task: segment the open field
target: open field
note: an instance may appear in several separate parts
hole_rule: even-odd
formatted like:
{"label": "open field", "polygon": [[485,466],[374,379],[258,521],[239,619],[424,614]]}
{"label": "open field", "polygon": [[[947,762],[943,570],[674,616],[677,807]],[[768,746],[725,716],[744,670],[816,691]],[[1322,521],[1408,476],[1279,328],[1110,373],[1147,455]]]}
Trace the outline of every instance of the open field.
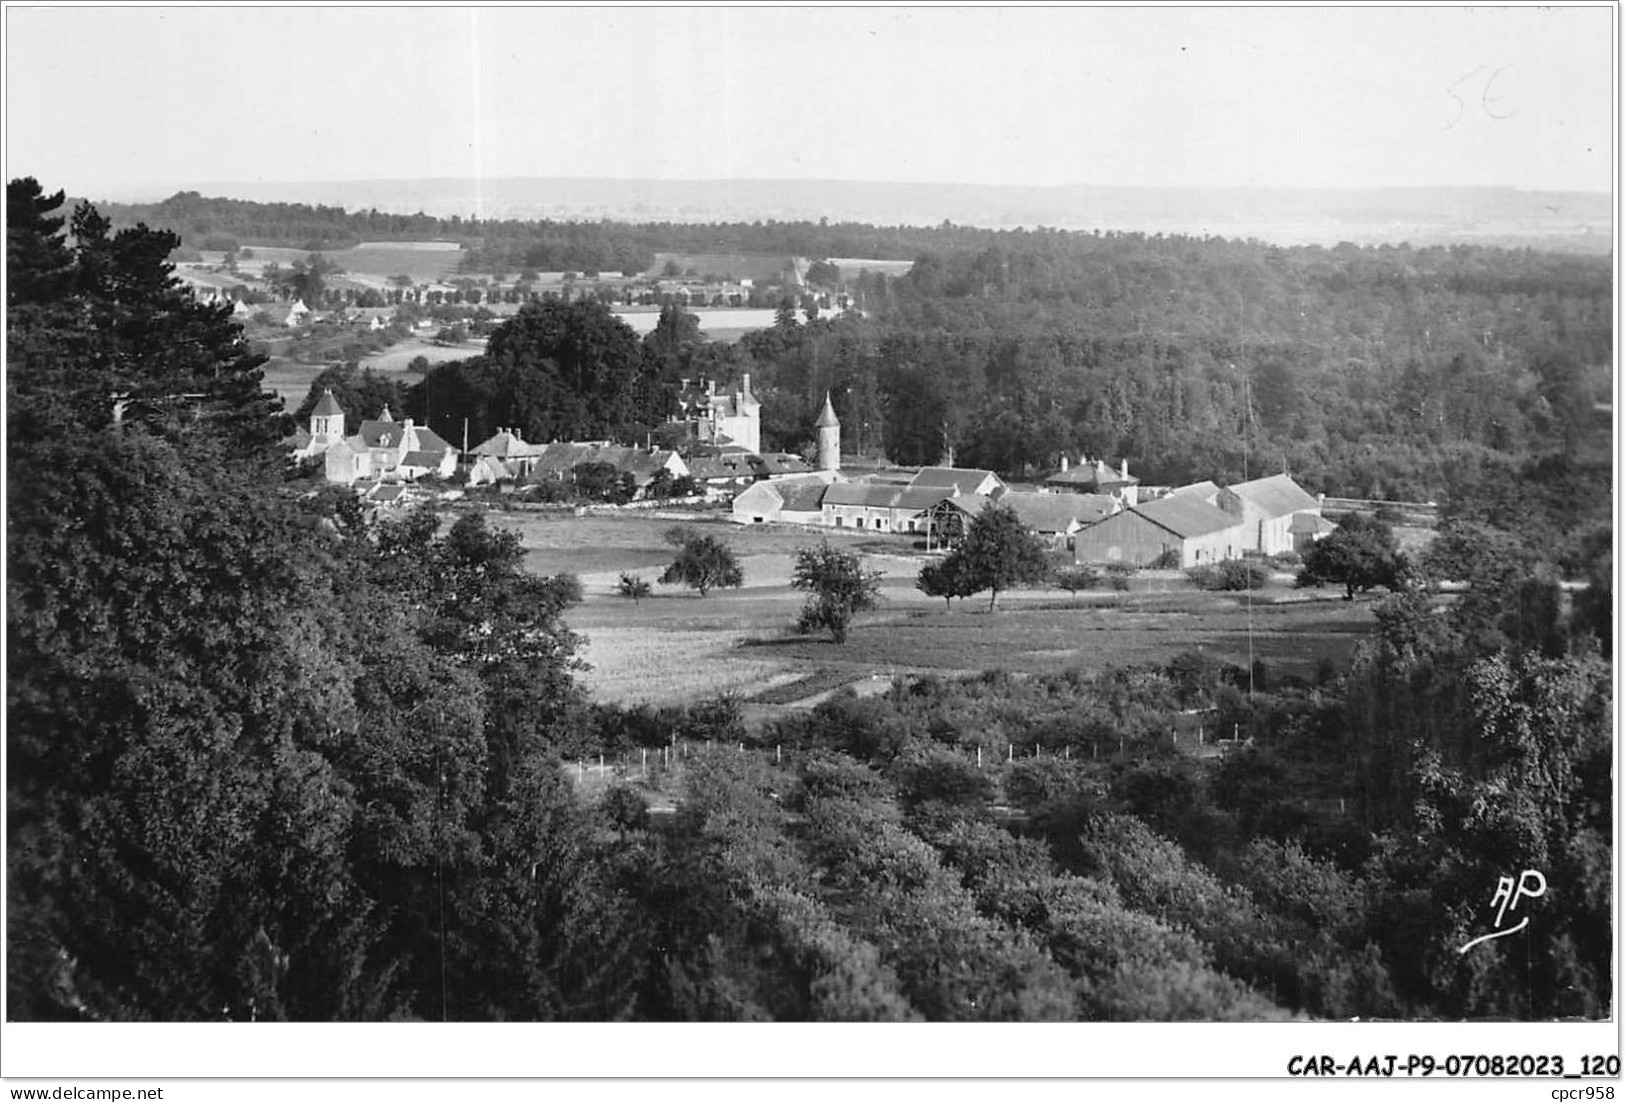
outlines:
{"label": "open field", "polygon": [[417,337],[412,337],[391,346],[385,351],[363,358],[360,362],[360,366],[388,373],[404,373],[409,363],[418,356],[423,356],[432,364],[471,358],[483,354],[485,347],[485,340],[470,340],[457,345],[442,345]]}
{"label": "open field", "polygon": [[599,700],[675,705],[732,692],[747,700],[747,717],[753,720],[811,702],[846,684],[874,690],[898,675],[929,673],[952,675],[996,668],[1035,673],[1164,661],[1184,651],[1199,650],[1213,658],[1245,667],[1250,655],[1265,662],[1269,676],[1313,677],[1323,658],[1344,666],[1372,622],[1371,599],[1344,603],[1332,589],[1299,591],[1280,578],[1254,596],[1193,591],[1178,572],[1143,572],[1126,594],[1103,589],[1072,597],[1053,589],[1032,589],[1001,594],[998,612],[986,612],[986,595],[946,607],[914,590],[914,577],[924,559],[901,540],[844,540],[882,574],[883,607],[856,620],[845,646],[792,630],[803,596],[789,586],[793,552],[822,538],[822,531],[704,523],[735,550],[745,571],[746,587],[700,596],[682,587],[655,584],[655,595],[635,604],[614,590],[621,570],[654,581],[672,557],[659,535],[674,522],[643,516],[574,516],[538,513],[501,513],[495,521],[520,532],[527,547],[527,567],[540,573],[574,572],[583,580],[584,600],[566,619],[587,640],[580,656],[593,668],[582,679]]}
{"label": "open field", "polygon": [[[698,318],[701,330],[710,339],[726,343],[736,340],[743,332],[772,327],[776,311],[768,309],[741,307],[737,308],[693,308],[686,311]],[[658,307],[641,310],[615,310],[616,316],[629,325],[640,337],[653,330],[659,319]]]}
{"label": "open field", "polygon": [[[411,275],[417,282],[430,282],[443,279],[456,272],[462,256],[461,248],[454,243],[438,242],[405,242],[401,243],[365,243],[352,249],[323,251],[319,254],[336,264],[346,274],[368,282],[379,282],[397,274]],[[253,257],[239,260],[239,266],[245,274],[258,274],[266,264],[275,263],[287,268],[296,260],[307,260],[310,251],[283,247],[250,245]],[[223,261],[223,253],[204,253],[204,261],[218,264]]]}
{"label": "open field", "polygon": [[[484,351],[484,341],[471,341],[455,346],[441,346],[416,337],[398,343],[381,353],[361,359],[360,364],[385,373],[402,375],[407,386],[417,382],[422,376],[406,375],[407,364],[417,356],[424,356],[431,364],[477,356]],[[313,381],[327,367],[326,363],[302,363],[274,354],[264,369],[265,385],[283,398],[287,411],[292,412],[305,398]]]}

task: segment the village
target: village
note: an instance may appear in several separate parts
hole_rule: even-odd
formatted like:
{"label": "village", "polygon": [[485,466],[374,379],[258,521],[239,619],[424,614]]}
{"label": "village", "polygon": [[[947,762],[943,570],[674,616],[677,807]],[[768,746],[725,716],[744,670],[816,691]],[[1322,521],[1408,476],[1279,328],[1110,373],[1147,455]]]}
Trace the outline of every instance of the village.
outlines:
{"label": "village", "polygon": [[1143,486],[1124,459],[1112,466],[1100,459],[1061,457],[1058,469],[1034,485],[1009,484],[992,471],[949,467],[848,466],[843,462],[841,425],[827,396],[816,425],[816,453],[811,457],[760,451],[760,409],[746,373],[732,389],[719,390],[714,380],[685,380],[673,424],[684,428],[689,445],[680,449],[641,448],[604,441],[528,442],[515,428],[504,428],[464,452],[425,426],[395,420],[389,410],[348,430],[345,414],[329,390],[312,412],[308,426],[287,441],[292,459],[319,467],[324,481],[350,486],[370,506],[393,508],[436,500],[457,500],[467,490],[487,489],[518,503],[580,479],[586,468],[608,468],[623,489],[622,507],[635,508],[677,500],[726,508],[730,520],[743,525],[780,524],[864,534],[922,538],[925,551],[949,549],[962,537],[970,521],[992,501],[1013,508],[1025,526],[1078,563],[1183,569],[1254,556],[1301,554],[1336,528],[1323,514],[1324,496],[1311,496],[1284,473],[1223,486],[1207,480],[1180,486]]}

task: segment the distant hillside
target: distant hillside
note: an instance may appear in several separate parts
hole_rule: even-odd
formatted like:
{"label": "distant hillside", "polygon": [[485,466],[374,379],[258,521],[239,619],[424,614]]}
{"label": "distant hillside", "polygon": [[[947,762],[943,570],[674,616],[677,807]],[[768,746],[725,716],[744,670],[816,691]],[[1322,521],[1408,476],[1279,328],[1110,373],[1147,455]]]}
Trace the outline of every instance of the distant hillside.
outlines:
{"label": "distant hillside", "polygon": [[[1461,243],[1519,245],[1606,254],[1612,242],[1612,200],[1607,194],[1454,187],[1374,189],[1039,187],[786,180],[693,181],[547,178],[340,181],[320,183],[221,183],[188,185],[208,194],[271,202],[300,203],[398,215],[422,213],[443,218],[598,220],[641,222],[829,221],[929,227],[947,221],[967,226],[1123,230],[1263,239],[1283,244],[1411,242],[1416,245]],[[162,196],[129,194],[104,199],[152,201]]]}

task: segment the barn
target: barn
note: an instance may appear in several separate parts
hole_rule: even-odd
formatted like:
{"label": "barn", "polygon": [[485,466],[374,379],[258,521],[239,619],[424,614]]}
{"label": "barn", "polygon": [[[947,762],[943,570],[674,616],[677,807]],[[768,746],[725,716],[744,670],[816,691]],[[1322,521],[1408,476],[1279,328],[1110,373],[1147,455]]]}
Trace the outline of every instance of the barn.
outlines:
{"label": "barn", "polygon": [[1294,550],[1295,540],[1292,525],[1297,514],[1319,517],[1320,503],[1284,474],[1233,484],[1217,494],[1216,504],[1227,511],[1238,515],[1245,528],[1244,546],[1246,550],[1272,555]]}
{"label": "barn", "polygon": [[779,522],[809,524],[819,523],[822,518],[821,503],[828,486],[825,480],[817,477],[766,480],[755,483],[736,496],[732,504],[732,521],[744,524]]}
{"label": "barn", "polygon": [[1242,517],[1227,512],[1193,495],[1174,495],[1124,509],[1075,535],[1075,560],[1080,563],[1123,563],[1136,566],[1147,566],[1161,562],[1182,568],[1239,557],[1244,549]]}

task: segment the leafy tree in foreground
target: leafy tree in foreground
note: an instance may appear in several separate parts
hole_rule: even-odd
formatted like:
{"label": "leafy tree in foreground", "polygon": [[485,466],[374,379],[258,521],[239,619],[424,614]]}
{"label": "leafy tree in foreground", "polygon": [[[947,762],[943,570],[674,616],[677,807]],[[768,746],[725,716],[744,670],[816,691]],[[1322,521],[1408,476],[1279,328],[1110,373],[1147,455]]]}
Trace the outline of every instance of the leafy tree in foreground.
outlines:
{"label": "leafy tree in foreground", "polygon": [[1043,544],[1035,534],[1023,524],[1013,507],[990,502],[970,523],[964,540],[949,557],[950,562],[956,559],[970,593],[991,590],[989,610],[994,610],[999,592],[1015,586],[1038,581],[1049,571]]}
{"label": "leafy tree in foreground", "polygon": [[673,528],[666,533],[666,541],[678,548],[678,556],[659,579],[662,584],[681,584],[697,590],[703,599],[712,588],[742,586],[744,581],[743,571],[731,549],[717,538],[682,528]]}
{"label": "leafy tree in foreground", "polygon": [[1400,587],[1404,562],[1391,528],[1381,522],[1350,513],[1341,523],[1337,530],[1316,543],[1305,555],[1297,584],[1301,587],[1319,586],[1329,582],[1346,586],[1345,599],[1352,601],[1357,592],[1366,592],[1380,585],[1394,591]]}
{"label": "leafy tree in foreground", "polygon": [[804,634],[827,628],[837,644],[845,643],[850,622],[855,614],[874,609],[879,603],[880,572],[864,570],[858,554],[831,547],[827,540],[818,547],[798,549],[792,577],[792,586],[810,594],[800,614],[797,629]]}
{"label": "leafy tree in foreground", "polygon": [[950,608],[953,598],[963,598],[976,592],[960,561],[952,556],[939,561],[928,563],[921,568],[915,586],[927,596],[944,598],[946,607]]}

